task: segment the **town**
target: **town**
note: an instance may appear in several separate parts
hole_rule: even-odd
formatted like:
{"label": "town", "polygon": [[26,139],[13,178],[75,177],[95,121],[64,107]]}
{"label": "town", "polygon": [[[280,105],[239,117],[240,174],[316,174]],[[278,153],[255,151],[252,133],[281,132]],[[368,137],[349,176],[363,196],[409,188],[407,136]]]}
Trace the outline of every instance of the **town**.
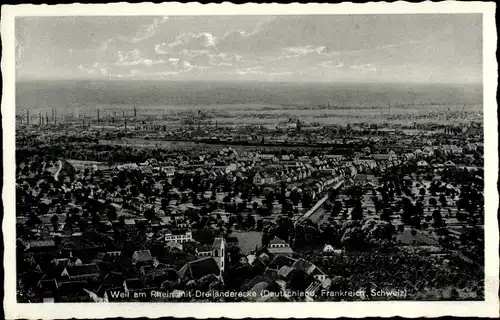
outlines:
{"label": "town", "polygon": [[[19,114],[16,129],[17,277],[19,302],[242,301],[334,301],[399,299],[416,300],[480,300],[484,298],[484,155],[482,122],[469,119],[448,124],[428,119],[403,125],[380,123],[319,124],[292,117],[272,126],[259,124],[237,125],[214,119],[198,110],[189,117],[166,120],[167,116],[141,116],[135,107],[120,116],[110,113],[77,118],[59,115]],[[463,119],[464,115],[443,113],[433,118],[454,117]],[[406,293],[402,295],[370,294],[393,291]],[[368,294],[334,294],[361,291]]]}

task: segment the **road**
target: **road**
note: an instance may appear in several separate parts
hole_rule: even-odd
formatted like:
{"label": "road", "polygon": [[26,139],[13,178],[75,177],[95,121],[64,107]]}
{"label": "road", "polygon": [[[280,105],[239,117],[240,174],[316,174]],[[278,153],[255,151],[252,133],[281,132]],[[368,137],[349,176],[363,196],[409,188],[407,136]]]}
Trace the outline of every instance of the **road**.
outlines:
{"label": "road", "polygon": [[58,167],[59,165],[58,169],[55,174],[54,177],[55,180],[58,181],[58,177],[63,165],[62,161],[60,160],[58,160]]}
{"label": "road", "polygon": [[336,189],[340,187],[344,182],[346,180],[342,180],[336,184],[325,190],[326,195],[321,198],[318,202],[299,219],[295,222],[297,223],[302,220],[307,219],[309,219],[316,223],[320,222],[324,220],[324,215],[327,214],[327,213],[323,207],[324,202],[325,203],[329,196],[328,191],[331,189]]}

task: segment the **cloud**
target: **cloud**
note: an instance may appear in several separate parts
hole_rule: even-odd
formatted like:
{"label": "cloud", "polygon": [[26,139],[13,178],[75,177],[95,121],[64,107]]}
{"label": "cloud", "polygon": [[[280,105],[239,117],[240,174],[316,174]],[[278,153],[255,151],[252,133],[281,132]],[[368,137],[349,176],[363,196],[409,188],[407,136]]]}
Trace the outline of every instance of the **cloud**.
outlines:
{"label": "cloud", "polygon": [[288,71],[283,72],[275,71],[269,72],[271,71],[266,71],[262,70],[265,68],[258,66],[260,67],[250,67],[227,72],[225,72],[226,74],[245,75],[252,75],[273,76],[278,76],[289,75],[293,74],[292,72]]}
{"label": "cloud", "polygon": [[373,72],[377,71],[377,67],[372,63],[367,63],[369,64],[355,65],[350,66],[350,68],[358,71],[365,72]]}
{"label": "cloud", "polygon": [[95,62],[90,66],[88,66],[88,67],[81,64],[76,67],[80,70],[88,74],[94,74],[98,73],[98,68],[100,65],[100,63],[96,62]]}
{"label": "cloud", "polygon": [[328,60],[327,61],[323,61],[317,65],[321,67],[334,68],[342,68],[344,67],[344,63],[334,60]]}
{"label": "cloud", "polygon": [[315,53],[316,54],[321,54],[325,52],[326,52],[326,46],[321,46],[305,45],[307,46],[289,47],[285,48],[282,50],[285,54],[284,58],[294,58],[304,56]]}
{"label": "cloud", "polygon": [[228,40],[233,39],[237,37],[243,37],[245,38],[250,37],[256,35],[262,31],[264,26],[271,22],[275,20],[275,17],[266,17],[266,18],[258,22],[255,26],[255,27],[249,30],[242,30],[240,29],[227,31],[221,38],[221,40]]}
{"label": "cloud", "polygon": [[141,27],[138,31],[130,40],[130,42],[135,43],[148,39],[154,36],[158,31],[160,26],[165,23],[169,20],[169,16],[164,16],[160,17],[156,17],[151,24],[141,26]]}
{"label": "cloud", "polygon": [[155,45],[155,52],[159,54],[166,54],[171,53],[173,48],[182,48],[186,50],[191,51],[202,50],[208,48],[215,47],[217,43],[217,38],[210,33],[203,32],[201,33],[184,33],[176,37],[174,41],[170,43],[161,43]]}
{"label": "cloud", "polygon": [[114,65],[121,66],[135,66],[140,65],[151,66],[159,64],[163,64],[166,62],[162,59],[156,60],[141,57],[141,53],[139,49],[134,49],[124,54],[120,51],[117,52],[118,60]]}
{"label": "cloud", "polygon": [[112,45],[116,45],[122,43],[130,43],[134,44],[150,38],[154,37],[160,29],[160,26],[167,22],[169,20],[168,16],[155,17],[150,24],[145,24],[140,26],[136,32],[131,35],[124,36],[120,35],[114,38],[108,38],[102,43],[98,49],[98,51],[107,51]]}
{"label": "cloud", "polygon": [[120,78],[124,78],[133,77],[143,73],[138,70],[134,69],[131,70],[130,69],[128,73],[119,73],[109,74],[109,76],[114,77]]}

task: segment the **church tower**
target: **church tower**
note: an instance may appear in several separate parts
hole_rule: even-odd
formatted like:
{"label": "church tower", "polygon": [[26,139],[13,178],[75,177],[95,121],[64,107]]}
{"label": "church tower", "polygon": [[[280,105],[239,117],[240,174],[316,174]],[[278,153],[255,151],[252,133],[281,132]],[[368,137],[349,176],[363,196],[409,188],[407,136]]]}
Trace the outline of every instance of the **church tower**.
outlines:
{"label": "church tower", "polygon": [[225,239],[221,237],[216,237],[213,244],[212,249],[212,256],[215,260],[216,261],[218,266],[219,266],[221,276],[224,273],[227,260],[226,243]]}

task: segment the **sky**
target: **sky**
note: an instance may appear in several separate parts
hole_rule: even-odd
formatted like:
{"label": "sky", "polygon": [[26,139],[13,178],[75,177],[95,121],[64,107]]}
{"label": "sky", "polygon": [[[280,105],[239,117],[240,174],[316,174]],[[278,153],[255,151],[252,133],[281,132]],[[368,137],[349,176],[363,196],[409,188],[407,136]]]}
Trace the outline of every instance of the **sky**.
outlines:
{"label": "sky", "polygon": [[16,77],[17,81],[43,79],[104,79],[205,80],[235,81],[240,80],[334,82],[406,82],[429,83],[478,83],[482,81],[482,14],[406,14],[402,15],[313,15],[291,16],[123,16],[20,17],[16,19]]}

